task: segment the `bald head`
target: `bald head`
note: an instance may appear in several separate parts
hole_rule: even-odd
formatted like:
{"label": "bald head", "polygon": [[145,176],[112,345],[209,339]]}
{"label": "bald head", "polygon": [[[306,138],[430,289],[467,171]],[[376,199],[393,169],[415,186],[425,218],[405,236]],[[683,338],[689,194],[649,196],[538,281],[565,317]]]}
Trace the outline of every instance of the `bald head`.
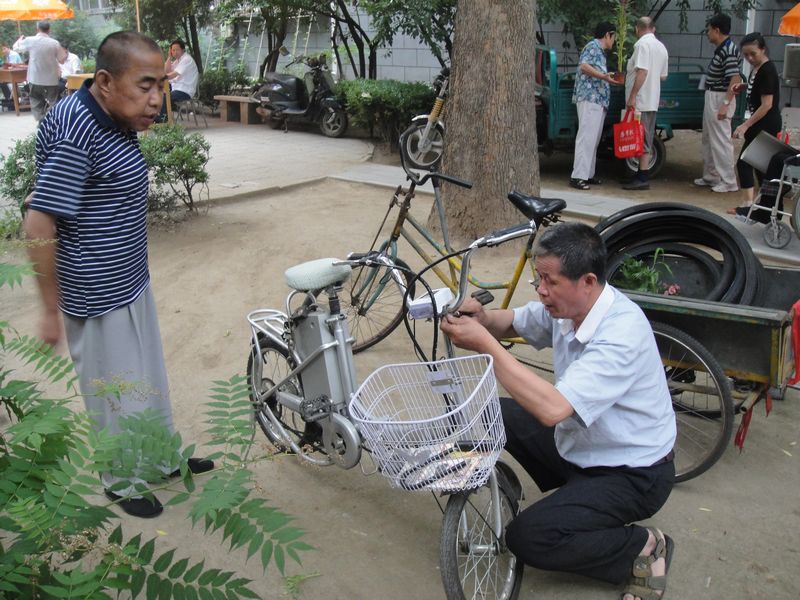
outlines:
{"label": "bald head", "polygon": [[637,19],[635,24],[635,28],[644,31],[651,32],[655,30],[655,24],[652,18],[648,16],[644,16]]}
{"label": "bald head", "polygon": [[149,37],[133,31],[120,31],[108,35],[100,44],[96,58],[96,72],[104,70],[116,76],[123,74],[130,63],[131,56],[147,53],[156,53],[161,57],[161,50],[157,43]]}

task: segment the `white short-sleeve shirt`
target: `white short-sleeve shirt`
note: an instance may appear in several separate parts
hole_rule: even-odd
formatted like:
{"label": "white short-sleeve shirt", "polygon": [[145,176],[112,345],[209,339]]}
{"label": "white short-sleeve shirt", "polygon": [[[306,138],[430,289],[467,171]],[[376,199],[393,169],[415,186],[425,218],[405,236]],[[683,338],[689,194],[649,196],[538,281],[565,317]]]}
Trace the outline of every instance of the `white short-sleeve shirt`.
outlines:
{"label": "white short-sleeve shirt", "polygon": [[199,72],[195,62],[191,56],[186,52],[180,58],[172,67],[174,71],[179,75],[171,81],[172,89],[184,92],[191,96],[194,96],[199,80]]}
{"label": "white short-sleeve shirt", "polygon": [[657,111],[659,106],[661,82],[662,77],[666,77],[668,73],[668,52],[665,46],[651,33],[647,33],[636,41],[633,54],[627,63],[626,86],[626,99],[630,96],[636,74],[636,69],[646,69],[648,73],[647,78],[636,96],[636,109],[642,112]]}
{"label": "white short-sleeve shirt", "polygon": [[660,356],[649,322],[639,307],[618,290],[607,284],[577,332],[571,319],[553,319],[540,302],[533,302],[514,310],[513,327],[517,333],[537,348],[552,346],[556,381],[555,386],[574,408],[574,415],[555,425],[555,440],[558,451],[564,459],[580,467],[650,466],[664,457],[673,449],[676,438],[676,420]]}

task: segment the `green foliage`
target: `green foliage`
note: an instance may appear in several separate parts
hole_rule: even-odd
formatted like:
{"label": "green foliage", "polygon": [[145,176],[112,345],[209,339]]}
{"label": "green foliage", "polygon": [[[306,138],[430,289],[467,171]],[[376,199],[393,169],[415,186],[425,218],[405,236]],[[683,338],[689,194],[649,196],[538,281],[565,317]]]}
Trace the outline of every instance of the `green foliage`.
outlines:
{"label": "green foliage", "polygon": [[250,85],[250,81],[245,72],[242,65],[230,71],[224,68],[210,69],[204,72],[200,79],[198,90],[198,95],[202,104],[216,108],[218,102],[214,100],[214,95],[228,95],[237,87],[246,87]]}
{"label": "green foliage", "polygon": [[68,46],[71,52],[82,58],[89,57],[95,53],[101,40],[98,29],[87,13],[76,10],[74,18],[70,19],[55,20],[51,22],[51,35],[60,42]]}
{"label": "green foliage", "polygon": [[629,15],[628,10],[630,4],[629,0],[617,0],[617,4],[615,12],[617,32],[615,44],[616,48],[617,71],[624,73],[626,70],[626,46],[628,42],[628,37],[631,33],[628,20]]}
{"label": "green foliage", "polygon": [[4,240],[13,239],[18,237],[21,229],[21,225],[22,221],[18,210],[4,209],[0,213],[0,240]]}
{"label": "green foliage", "polygon": [[[452,38],[457,0],[407,0],[401,3],[394,0],[362,0],[359,4],[371,18],[371,25],[376,31],[376,38],[384,44],[391,47],[395,34],[401,33],[424,43],[439,60],[441,64],[450,59],[452,48]],[[446,56],[442,56],[442,47],[446,52]]]}
{"label": "green foliage", "polygon": [[385,141],[396,144],[400,134],[409,124],[414,115],[430,112],[435,96],[434,91],[430,85],[422,83],[410,83],[391,80],[371,80],[359,79],[351,81],[340,81],[337,85],[337,97],[345,105],[354,125],[368,129],[372,134],[377,130],[379,136]]}
{"label": "green foliage", "polygon": [[[285,575],[287,557],[300,564],[300,554],[312,548],[302,540],[305,532],[293,525],[293,518],[271,506],[263,497],[256,496],[246,457],[252,438],[252,410],[245,378],[238,376],[215,382],[207,424],[218,452],[216,469],[201,476],[201,490],[186,465],[195,448],[183,446],[180,435],[167,431],[160,416],[147,411],[120,419],[118,434],[95,430],[88,413],[71,411],[73,380],[65,374],[72,368],[35,340],[17,334],[8,323],[0,322],[0,400],[13,421],[0,431],[0,530],[4,531],[0,553],[0,597],[109,599],[113,595],[136,598],[258,598],[249,580],[201,561],[196,562],[139,534],[127,537],[117,515],[103,499],[100,472],[149,480],[153,491],[172,491],[168,505],[190,502],[189,514],[193,523],[202,523],[207,546],[217,530],[216,542],[230,551],[245,547],[247,559],[257,555],[265,571],[272,564]],[[51,399],[40,391],[38,382],[16,379],[9,361],[28,363],[51,384],[57,379],[67,383],[68,397]],[[111,381],[100,387],[102,393],[116,395],[134,383]],[[18,269],[0,262],[0,284],[16,280]],[[163,480],[162,473],[179,467],[182,479]],[[208,557],[221,554],[208,550]]]}
{"label": "green foliage", "polygon": [[210,145],[200,133],[187,134],[183,127],[176,125],[159,125],[140,139],[141,150],[150,170],[151,180],[151,190],[157,194],[168,188],[174,197],[179,198],[189,210],[195,210],[195,201],[200,197],[195,189],[198,185],[207,190],[208,173],[205,169],[209,159]]}
{"label": "green foliage", "polygon": [[34,189],[36,177],[35,152],[35,145],[36,133],[15,142],[7,156],[0,154],[0,195],[14,201],[20,210],[21,215],[23,212],[23,201]]}
{"label": "green foliage", "polygon": [[664,274],[672,275],[672,270],[664,260],[664,252],[663,248],[657,248],[649,264],[639,259],[629,256],[624,260],[619,270],[612,280],[612,284],[622,289],[659,294],[676,295],[680,293],[680,287],[676,284],[668,284],[662,281]]}

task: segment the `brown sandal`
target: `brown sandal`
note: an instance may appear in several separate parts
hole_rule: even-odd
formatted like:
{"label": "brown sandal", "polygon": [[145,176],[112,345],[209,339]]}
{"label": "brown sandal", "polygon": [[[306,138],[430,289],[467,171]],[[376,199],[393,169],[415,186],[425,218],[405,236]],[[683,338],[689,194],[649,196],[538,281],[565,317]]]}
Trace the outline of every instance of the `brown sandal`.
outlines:
{"label": "brown sandal", "polygon": [[[667,577],[675,546],[674,541],[666,535],[659,536],[659,532],[651,528],[646,528],[656,537],[656,546],[652,554],[645,556],[638,556],[633,564],[631,580],[623,592],[621,598],[628,594],[643,600],[660,600],[665,594]],[[654,562],[661,558],[665,558],[665,574],[661,576],[653,576],[651,567]]]}

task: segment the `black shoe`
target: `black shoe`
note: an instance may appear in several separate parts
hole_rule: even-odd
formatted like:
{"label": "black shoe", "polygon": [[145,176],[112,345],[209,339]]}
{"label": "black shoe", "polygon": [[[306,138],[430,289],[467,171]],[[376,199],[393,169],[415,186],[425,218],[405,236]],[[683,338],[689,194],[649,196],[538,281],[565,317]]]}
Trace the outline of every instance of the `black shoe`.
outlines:
{"label": "black shoe", "polygon": [[650,188],[649,182],[636,179],[629,183],[622,185],[622,189],[629,190],[649,190]]}
{"label": "black shoe", "polygon": [[569,182],[570,186],[576,189],[583,190],[590,190],[589,186],[586,180],[570,178]]}
{"label": "black shoe", "polygon": [[131,499],[126,499],[106,489],[105,494],[107,498],[113,501],[126,513],[132,516],[143,518],[152,518],[160,515],[163,511],[163,506],[158,499],[153,496],[152,500],[143,497]]}
{"label": "black shoe", "polygon": [[587,179],[588,184],[593,185],[600,185],[603,183],[601,179],[594,177]]}
{"label": "black shoe", "polygon": [[[187,462],[189,470],[192,474],[198,474],[210,471],[214,468],[214,461],[203,458],[189,458]],[[171,478],[180,477],[181,475],[180,469],[176,469],[168,475]]]}

